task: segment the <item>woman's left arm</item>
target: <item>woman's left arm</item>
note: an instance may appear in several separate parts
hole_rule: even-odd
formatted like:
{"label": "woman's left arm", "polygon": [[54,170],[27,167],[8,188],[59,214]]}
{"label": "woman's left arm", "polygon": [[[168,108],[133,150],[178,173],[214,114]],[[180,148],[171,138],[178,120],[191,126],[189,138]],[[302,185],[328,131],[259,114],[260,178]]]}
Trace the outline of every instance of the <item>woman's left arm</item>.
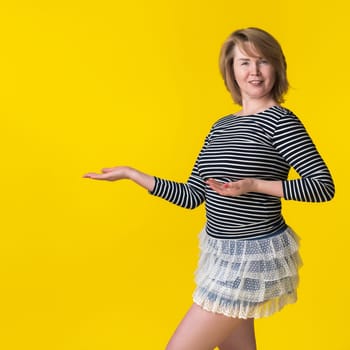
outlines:
{"label": "woman's left arm", "polygon": [[283,180],[282,183],[283,197],[287,200],[292,200],[308,202],[323,202],[331,200],[334,196],[335,192],[335,186],[330,172],[326,164],[317,149],[315,145],[301,121],[291,112],[279,120],[273,140],[275,148],[288,164],[295,169],[300,178]]}
{"label": "woman's left arm", "polygon": [[301,178],[291,180],[269,181],[260,179],[250,178],[228,183],[222,183],[210,178],[206,183],[215,191],[220,194],[226,196],[238,196],[250,192],[255,192],[292,200],[310,202],[322,202],[331,200],[334,196],[335,192],[335,188],[333,180],[328,168],[302,123],[295,115],[291,113],[282,117],[279,121],[273,139],[273,143],[275,148],[288,164],[296,170]]}

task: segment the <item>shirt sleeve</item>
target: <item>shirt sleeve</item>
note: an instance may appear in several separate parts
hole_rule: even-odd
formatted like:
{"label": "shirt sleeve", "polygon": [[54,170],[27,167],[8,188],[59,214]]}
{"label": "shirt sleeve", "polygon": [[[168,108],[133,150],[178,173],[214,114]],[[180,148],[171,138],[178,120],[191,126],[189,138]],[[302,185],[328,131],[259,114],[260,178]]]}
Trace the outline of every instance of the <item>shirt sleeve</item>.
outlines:
{"label": "shirt sleeve", "polygon": [[330,200],[334,197],[335,192],[335,188],[333,180],[329,170],[301,121],[292,113],[281,117],[276,128],[274,138],[274,145],[281,155],[297,172],[301,178],[282,181],[284,197],[287,200],[292,200],[308,202],[322,202]]}
{"label": "shirt sleeve", "polygon": [[198,169],[198,161],[207,144],[209,139],[209,134],[205,140],[204,144],[197,158],[191,173],[186,183],[183,183],[155,177],[155,186],[153,190],[148,193],[153,195],[164,199],[172,203],[187,209],[193,209],[197,207],[202,204],[205,200],[205,187],[206,185],[200,175]]}

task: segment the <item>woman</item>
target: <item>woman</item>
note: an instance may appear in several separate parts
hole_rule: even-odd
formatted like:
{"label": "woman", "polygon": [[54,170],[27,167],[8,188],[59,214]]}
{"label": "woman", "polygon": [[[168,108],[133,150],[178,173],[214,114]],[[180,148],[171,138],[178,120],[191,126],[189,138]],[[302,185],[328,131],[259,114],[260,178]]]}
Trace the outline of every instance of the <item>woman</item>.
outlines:
{"label": "woman", "polygon": [[[280,45],[269,33],[257,28],[248,28],[233,32],[223,45],[220,56],[220,69],[226,85],[235,102],[242,107],[239,112],[223,117],[214,124],[206,139],[187,183],[180,183],[151,176],[129,167],[116,167],[103,169],[101,173],[88,173],[85,177],[100,180],[130,179],[154,195],[186,208],[194,208],[205,202],[206,210],[206,224],[200,236],[201,255],[196,275],[196,289],[193,297],[194,303],[178,327],[167,346],[167,350],[202,350],[213,349],[217,346],[222,350],[255,350],[254,319],[270,315],[289,303],[295,302],[300,261],[297,237],[285,222],[281,212],[281,199],[314,202],[328,201],[334,197],[334,184],[329,171],[300,120],[289,110],[280,105],[288,88],[285,59]],[[301,177],[294,180],[287,180],[288,172],[292,166]]]}

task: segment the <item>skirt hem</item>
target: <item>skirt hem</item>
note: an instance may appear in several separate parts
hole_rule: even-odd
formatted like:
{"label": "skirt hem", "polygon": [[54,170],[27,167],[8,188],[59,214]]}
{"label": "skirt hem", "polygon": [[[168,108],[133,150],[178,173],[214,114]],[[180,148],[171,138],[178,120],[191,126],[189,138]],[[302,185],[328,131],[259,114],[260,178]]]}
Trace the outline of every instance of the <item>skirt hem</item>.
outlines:
{"label": "skirt hem", "polygon": [[212,303],[195,295],[193,297],[193,302],[204,310],[206,311],[224,315],[224,316],[229,317],[243,319],[253,318],[255,319],[268,317],[275,313],[280,311],[287,305],[296,303],[297,299],[296,293],[292,293],[291,295],[284,295],[280,297],[265,301],[256,305],[249,305],[245,306],[239,305],[232,309],[228,309],[227,307],[223,306],[219,306]]}

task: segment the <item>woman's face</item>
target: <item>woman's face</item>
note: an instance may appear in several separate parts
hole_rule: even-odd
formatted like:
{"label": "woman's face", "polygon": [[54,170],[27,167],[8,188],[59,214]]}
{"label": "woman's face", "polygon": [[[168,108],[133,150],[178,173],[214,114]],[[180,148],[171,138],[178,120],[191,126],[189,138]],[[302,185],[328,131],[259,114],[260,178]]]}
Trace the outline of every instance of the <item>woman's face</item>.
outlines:
{"label": "woman's face", "polygon": [[234,49],[234,58],[233,67],[235,79],[240,89],[242,97],[242,101],[246,101],[256,99],[271,99],[271,92],[275,82],[275,70],[271,63],[259,55],[253,47],[249,47],[249,54],[242,50],[236,45]]}

